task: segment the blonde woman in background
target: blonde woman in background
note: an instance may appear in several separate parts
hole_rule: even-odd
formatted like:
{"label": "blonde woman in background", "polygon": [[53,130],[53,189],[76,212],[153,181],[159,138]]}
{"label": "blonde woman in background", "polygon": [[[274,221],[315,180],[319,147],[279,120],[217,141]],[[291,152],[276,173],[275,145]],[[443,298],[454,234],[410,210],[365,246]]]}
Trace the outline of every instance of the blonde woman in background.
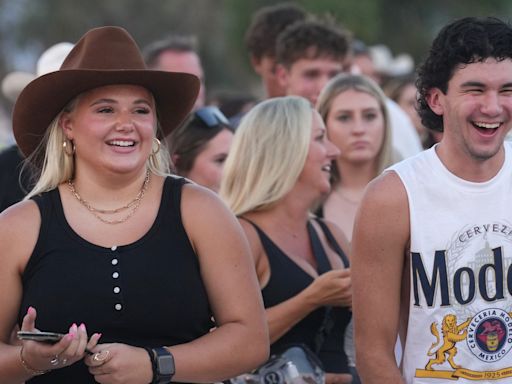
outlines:
{"label": "blonde woman in background", "polygon": [[[339,152],[328,139],[322,119],[306,99],[297,96],[270,99],[256,106],[245,116],[236,132],[232,146],[225,165],[220,195],[239,218],[249,240],[267,313],[272,353],[278,353],[294,342],[304,344],[317,354],[327,373],[327,383],[349,383],[352,379],[348,372],[347,358],[343,350],[343,335],[351,316],[351,281],[347,258],[348,244],[340,229],[332,223],[315,220],[309,212],[319,199],[330,192],[330,165]],[[326,319],[332,321],[332,326],[320,343],[317,335]]]}
{"label": "blonde woman in background", "polygon": [[385,96],[377,84],[367,77],[359,75],[341,74],[331,80],[322,91],[317,104],[317,108],[326,126],[328,138],[340,150],[340,155],[335,159],[332,169],[332,190],[325,200],[322,207],[323,217],[337,224],[343,231],[350,241],[352,235],[353,223],[357,209],[366,185],[386,168],[399,160],[399,156],[393,150],[387,110],[385,106]]}
{"label": "blonde woman in background", "polygon": [[[350,241],[352,237],[353,225],[358,207],[367,184],[389,166],[398,160],[400,156],[393,151],[391,132],[384,94],[378,85],[368,77],[360,75],[341,74],[332,79],[326,86],[319,97],[317,108],[325,123],[329,140],[339,149],[340,154],[333,163],[332,172],[332,189],[319,211],[319,215],[339,226]],[[359,383],[355,369],[355,358],[352,323],[346,332],[345,343],[345,348],[354,377],[354,383]]]}

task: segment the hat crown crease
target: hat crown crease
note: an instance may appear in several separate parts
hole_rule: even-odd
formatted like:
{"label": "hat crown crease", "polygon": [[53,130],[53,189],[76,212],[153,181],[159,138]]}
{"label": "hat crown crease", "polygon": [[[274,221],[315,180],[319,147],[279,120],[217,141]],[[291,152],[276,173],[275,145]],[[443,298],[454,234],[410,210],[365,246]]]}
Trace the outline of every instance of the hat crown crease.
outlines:
{"label": "hat crown crease", "polygon": [[76,45],[62,64],[61,70],[124,70],[145,70],[146,68],[143,58],[136,43],[124,29],[119,27],[103,27],[91,31],[82,38]]}

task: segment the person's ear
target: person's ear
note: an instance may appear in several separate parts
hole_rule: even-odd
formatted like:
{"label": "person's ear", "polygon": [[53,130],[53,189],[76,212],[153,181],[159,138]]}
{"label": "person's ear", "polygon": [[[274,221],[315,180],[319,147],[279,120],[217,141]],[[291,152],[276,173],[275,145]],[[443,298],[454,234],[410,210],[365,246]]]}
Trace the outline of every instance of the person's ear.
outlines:
{"label": "person's ear", "polygon": [[289,71],[284,65],[280,64],[276,64],[275,71],[275,76],[279,84],[282,88],[286,90],[288,89],[289,79]]}
{"label": "person's ear", "polygon": [[444,115],[444,105],[443,103],[445,94],[438,88],[433,88],[431,89],[430,89],[426,96],[426,100],[431,110],[436,114],[440,116]]}
{"label": "person's ear", "polygon": [[254,54],[251,54],[250,57],[251,64],[254,71],[260,76],[262,75],[262,63],[261,58],[256,57]]}
{"label": "person's ear", "polygon": [[64,134],[69,140],[73,140],[73,122],[70,116],[70,114],[65,112],[61,115],[59,120],[59,124]]}
{"label": "person's ear", "polygon": [[173,154],[172,156],[171,154],[171,159],[172,163],[176,168],[179,161],[179,155],[177,154]]}

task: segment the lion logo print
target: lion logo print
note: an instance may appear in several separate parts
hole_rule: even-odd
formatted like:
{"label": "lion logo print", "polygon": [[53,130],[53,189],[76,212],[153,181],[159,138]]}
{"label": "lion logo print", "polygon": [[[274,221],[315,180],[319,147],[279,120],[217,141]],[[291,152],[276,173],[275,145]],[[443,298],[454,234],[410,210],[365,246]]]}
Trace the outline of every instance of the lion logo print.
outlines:
{"label": "lion logo print", "polygon": [[467,328],[471,321],[471,317],[461,324],[457,325],[457,317],[453,314],[449,314],[444,316],[441,329],[443,334],[442,345],[434,351],[435,348],[440,344],[441,340],[436,321],[431,324],[431,334],[436,337],[436,342],[429,348],[428,356],[435,356],[435,358],[430,359],[425,368],[427,370],[433,370],[433,365],[439,365],[443,363],[447,360],[450,365],[453,369],[457,369],[461,367],[454,362],[454,358],[457,353],[456,343],[464,340],[467,336]]}

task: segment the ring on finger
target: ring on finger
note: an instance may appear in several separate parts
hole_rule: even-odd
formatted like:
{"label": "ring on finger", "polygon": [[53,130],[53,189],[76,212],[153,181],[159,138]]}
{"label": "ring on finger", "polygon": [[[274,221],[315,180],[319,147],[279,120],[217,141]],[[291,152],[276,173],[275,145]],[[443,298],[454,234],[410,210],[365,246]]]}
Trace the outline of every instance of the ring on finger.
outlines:
{"label": "ring on finger", "polygon": [[104,350],[94,354],[92,357],[92,361],[99,363],[101,363],[100,365],[104,364],[109,356],[110,352],[109,350]]}
{"label": "ring on finger", "polygon": [[59,356],[57,355],[56,355],[50,360],[50,364],[53,366],[56,366],[60,364]]}
{"label": "ring on finger", "polygon": [[67,361],[67,360],[68,359],[64,358],[60,360],[60,364],[62,365],[66,365]]}

